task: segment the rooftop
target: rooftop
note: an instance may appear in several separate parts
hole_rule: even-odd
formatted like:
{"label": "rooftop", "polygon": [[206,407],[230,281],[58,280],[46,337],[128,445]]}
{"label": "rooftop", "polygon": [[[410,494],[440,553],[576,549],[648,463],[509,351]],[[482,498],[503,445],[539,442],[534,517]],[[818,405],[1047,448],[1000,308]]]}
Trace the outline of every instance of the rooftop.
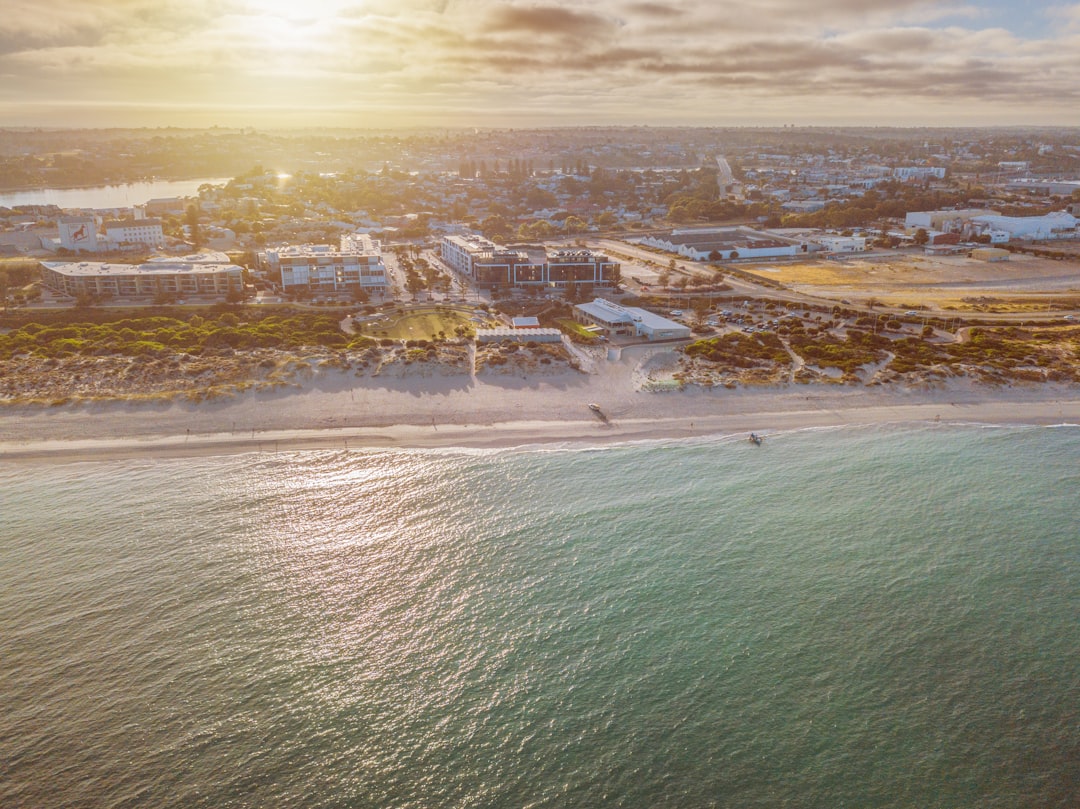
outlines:
{"label": "rooftop", "polygon": [[242,271],[242,267],[226,262],[210,262],[198,260],[188,260],[194,257],[174,258],[154,259],[137,265],[96,262],[42,262],[42,266],[68,276],[123,276],[185,273],[190,274],[206,274],[233,270]]}

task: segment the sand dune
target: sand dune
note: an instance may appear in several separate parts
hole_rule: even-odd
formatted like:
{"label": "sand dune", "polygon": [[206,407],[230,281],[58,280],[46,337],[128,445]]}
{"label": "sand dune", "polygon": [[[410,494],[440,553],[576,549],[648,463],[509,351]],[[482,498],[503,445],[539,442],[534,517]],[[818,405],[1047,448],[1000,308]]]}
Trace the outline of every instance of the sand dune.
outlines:
{"label": "sand dune", "polygon": [[[1045,384],[989,388],[958,379],[933,389],[885,386],[871,388],[830,385],[808,385],[645,391],[641,386],[669,360],[666,349],[642,346],[624,350],[616,362],[597,356],[588,373],[569,369],[561,372],[430,376],[365,376],[325,367],[291,387],[244,391],[231,398],[198,402],[186,398],[148,403],[114,402],[56,406],[12,406],[0,411],[0,458],[8,461],[64,460],[281,451],[303,448],[410,447],[500,447],[567,442],[603,443],[719,434],[766,433],[812,427],[917,422],[1080,423],[1080,392],[1074,387]],[[603,420],[588,408],[589,401],[601,404]]]}

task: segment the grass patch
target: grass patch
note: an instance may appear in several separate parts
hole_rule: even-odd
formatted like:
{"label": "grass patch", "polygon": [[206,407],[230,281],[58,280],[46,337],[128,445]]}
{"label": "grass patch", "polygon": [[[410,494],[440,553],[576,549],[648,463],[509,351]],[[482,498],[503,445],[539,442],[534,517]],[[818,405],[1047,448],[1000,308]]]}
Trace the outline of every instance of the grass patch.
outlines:
{"label": "grass patch", "polygon": [[568,318],[561,318],[556,320],[556,323],[561,330],[572,338],[575,342],[590,343],[595,342],[599,339],[597,334],[589,330],[583,325],[572,319]]}
{"label": "grass patch", "polygon": [[471,329],[477,325],[471,320],[471,316],[458,310],[431,308],[410,311],[399,315],[389,314],[380,321],[363,325],[360,332],[365,335],[396,340],[436,340],[457,337],[457,328]]}

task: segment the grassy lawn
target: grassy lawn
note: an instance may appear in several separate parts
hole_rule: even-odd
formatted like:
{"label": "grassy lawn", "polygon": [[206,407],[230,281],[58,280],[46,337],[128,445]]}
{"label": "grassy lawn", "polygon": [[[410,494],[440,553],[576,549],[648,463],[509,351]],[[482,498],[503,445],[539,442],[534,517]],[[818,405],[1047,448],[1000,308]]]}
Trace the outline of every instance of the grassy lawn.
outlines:
{"label": "grassy lawn", "polygon": [[471,320],[469,315],[458,311],[429,308],[410,311],[400,315],[390,314],[378,322],[364,324],[361,331],[364,335],[380,338],[424,340],[436,339],[440,331],[450,338],[455,337],[455,328],[460,325],[474,327],[478,325]]}
{"label": "grassy lawn", "polygon": [[564,332],[577,337],[587,342],[595,342],[598,338],[596,333],[589,331],[586,327],[570,318],[563,318],[556,321],[559,326]]}

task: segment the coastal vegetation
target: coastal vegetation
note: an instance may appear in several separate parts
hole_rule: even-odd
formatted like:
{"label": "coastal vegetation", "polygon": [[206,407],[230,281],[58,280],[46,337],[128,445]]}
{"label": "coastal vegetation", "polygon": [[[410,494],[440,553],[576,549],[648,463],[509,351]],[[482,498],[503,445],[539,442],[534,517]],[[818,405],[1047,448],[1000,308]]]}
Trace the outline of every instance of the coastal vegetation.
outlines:
{"label": "coastal vegetation", "polygon": [[47,324],[31,321],[0,334],[0,361],[25,353],[40,357],[99,356],[162,357],[178,354],[202,355],[214,352],[265,348],[286,349],[317,347],[340,349],[357,349],[373,344],[370,337],[343,334],[336,317],[320,312],[277,312],[262,310],[239,309],[182,317],[163,315],[134,316],[100,322],[89,319]]}
{"label": "coastal vegetation", "polygon": [[[699,371],[694,378],[708,378],[708,372],[724,383],[760,380],[760,374],[740,375],[741,371],[766,369],[791,371],[796,381],[840,381],[846,383],[876,384],[902,381],[913,382],[937,378],[964,377],[998,385],[1016,382],[1080,382],[1080,327],[1019,328],[1015,327],[975,327],[955,335],[936,337],[932,328],[917,335],[890,336],[849,327],[845,330],[809,329],[787,327],[783,337],[769,333],[750,335],[731,333],[691,343],[682,350],[685,362]],[[840,372],[841,377],[821,377],[820,371]]]}

